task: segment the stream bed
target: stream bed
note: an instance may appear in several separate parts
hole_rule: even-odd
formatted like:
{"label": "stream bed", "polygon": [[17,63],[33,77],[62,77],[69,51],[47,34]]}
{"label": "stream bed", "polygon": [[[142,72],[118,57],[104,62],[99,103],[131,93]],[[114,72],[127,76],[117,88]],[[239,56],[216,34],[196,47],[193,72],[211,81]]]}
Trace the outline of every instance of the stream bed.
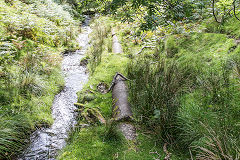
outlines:
{"label": "stream bed", "polygon": [[77,102],[77,92],[81,90],[88,79],[88,75],[86,73],[86,68],[81,66],[80,65],[80,61],[83,57],[88,47],[89,38],[88,37],[91,31],[89,24],[90,18],[86,16],[86,19],[82,27],[82,33],[78,37],[78,41],[81,49],[74,52],[70,52],[64,55],[62,65],[62,71],[65,77],[65,87],[60,93],[56,95],[52,107],[52,114],[54,121],[50,128],[42,128],[38,129],[31,135],[30,139],[30,143],[28,147],[18,159],[21,160],[55,160],[58,152],[60,150],[66,145],[66,141],[69,132],[76,124],[77,113],[75,112],[76,108],[73,104]]}

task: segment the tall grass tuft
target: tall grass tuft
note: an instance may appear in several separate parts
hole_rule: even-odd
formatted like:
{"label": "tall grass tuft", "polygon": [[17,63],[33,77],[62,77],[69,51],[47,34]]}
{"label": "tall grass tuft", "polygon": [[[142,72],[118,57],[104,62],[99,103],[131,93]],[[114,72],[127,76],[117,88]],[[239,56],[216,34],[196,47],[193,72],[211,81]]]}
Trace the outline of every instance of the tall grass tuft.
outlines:
{"label": "tall grass tuft", "polygon": [[[100,20],[95,20],[93,26],[92,25],[93,31],[92,35],[91,44],[92,44],[89,50],[88,49],[88,54],[90,58],[89,63],[89,68],[91,73],[93,73],[98,65],[99,65],[102,59],[102,54],[105,49],[103,49],[104,44],[106,40],[104,40],[108,37],[111,30],[111,25],[107,23],[108,24],[104,25],[103,24],[104,19],[98,19]],[[110,42],[108,41],[107,41],[108,43]]]}
{"label": "tall grass tuft", "polygon": [[169,142],[173,142],[176,124],[176,115],[178,110],[179,104],[178,97],[186,90],[188,90],[187,86],[192,86],[193,82],[189,79],[190,75],[180,70],[175,62],[162,59],[155,61],[143,57],[132,61],[128,66],[128,77],[132,80],[130,83],[130,95],[134,109],[140,121],[141,122],[152,128],[159,134],[161,138]]}
{"label": "tall grass tuft", "polygon": [[14,116],[2,117],[0,117],[1,121],[0,132],[0,159],[5,159],[3,158],[9,159],[17,152],[21,151],[22,147],[24,147],[27,143],[26,139],[30,133],[31,128],[28,121],[29,121],[25,115],[18,114]]}
{"label": "tall grass tuft", "polygon": [[211,160],[222,159],[228,160],[239,159],[240,157],[240,149],[238,139],[232,135],[226,132],[226,130],[220,130],[217,134],[214,130],[214,129],[208,127],[203,124],[202,124],[205,129],[207,130],[207,134],[205,136],[204,145],[202,146],[197,146],[197,149],[199,149],[196,157],[198,158],[196,159],[207,159]]}
{"label": "tall grass tuft", "polygon": [[[193,34],[175,41],[174,48],[174,55],[170,51],[174,46],[169,44],[173,37],[166,41],[163,51],[159,53],[159,59],[153,55],[146,53],[132,60],[128,67],[128,76],[131,80],[130,85],[130,99],[139,122],[146,125],[150,129],[154,131],[159,138],[177,148],[185,151],[192,150],[197,159],[239,159],[239,153],[240,139],[239,135],[240,131],[239,125],[240,109],[239,74],[238,70],[239,62],[239,46],[232,50],[234,43],[223,35],[215,34]],[[208,40],[203,43],[202,40]]]}

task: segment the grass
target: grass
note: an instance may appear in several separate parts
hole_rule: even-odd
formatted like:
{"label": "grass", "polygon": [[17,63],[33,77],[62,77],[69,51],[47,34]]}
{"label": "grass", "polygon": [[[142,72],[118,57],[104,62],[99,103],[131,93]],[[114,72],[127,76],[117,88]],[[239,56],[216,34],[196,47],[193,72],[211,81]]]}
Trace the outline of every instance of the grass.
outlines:
{"label": "grass", "polygon": [[[115,159],[124,160],[122,159],[131,160],[145,160],[157,158],[164,159],[165,155],[162,150],[159,146],[158,140],[148,133],[140,132],[138,134],[138,147],[136,152],[134,148],[134,145],[126,141],[122,136],[117,134],[108,136],[105,126],[94,127],[84,128],[79,131],[81,132],[75,132],[73,136],[70,141],[70,145],[67,146],[64,151],[59,157],[60,160],[64,160],[67,159],[72,160],[76,159],[87,160],[108,160]],[[181,159],[174,156],[172,156],[172,159]]]}
{"label": "grass", "polygon": [[204,28],[205,26],[206,32],[217,33],[223,33],[235,38],[235,39],[239,39],[240,38],[240,34],[239,27],[238,27],[240,23],[240,21],[238,21],[235,17],[231,17],[227,19],[226,20],[222,25],[217,23],[214,19],[209,19],[204,22],[203,23]]}
{"label": "grass", "polygon": [[[1,121],[0,133],[1,139],[0,141],[1,145],[0,149],[2,152],[5,151],[3,155],[0,155],[5,157],[6,158],[11,158],[13,153],[6,151],[13,150],[16,152],[22,150],[18,147],[21,146],[22,146],[26,143],[24,139],[28,138],[29,131],[31,130],[31,126],[29,126],[29,121],[31,120],[26,118],[27,115],[23,115],[19,114],[14,116],[8,117],[7,116],[1,117],[2,123]],[[19,141],[14,141],[14,140],[18,140]]]}
{"label": "grass", "polygon": [[[61,153],[59,154],[58,159],[62,160],[67,159],[71,160],[76,159],[91,160],[95,159],[97,160],[118,159],[141,160],[159,158],[163,159],[165,157],[165,153],[163,153],[163,146],[162,142],[158,139],[155,133],[148,131],[140,126],[136,123],[138,135],[137,144],[137,151],[133,142],[125,140],[121,134],[115,129],[114,125],[110,123],[111,119],[112,107],[112,100],[111,93],[102,94],[97,91],[97,85],[101,82],[106,84],[109,86],[111,83],[112,79],[116,72],[119,72],[126,76],[127,72],[127,65],[129,62],[128,54],[114,54],[109,51],[109,45],[112,40],[110,31],[109,33],[108,31],[107,36],[102,44],[103,51],[101,55],[101,60],[94,70],[90,75],[88,83],[84,87],[83,91],[90,90],[94,93],[95,99],[91,101],[84,104],[87,108],[98,109],[105,118],[107,122],[106,124],[101,124],[97,122],[93,123],[90,123],[79,116],[78,124],[71,134],[67,145]],[[106,18],[99,18],[96,23],[100,23],[102,19],[106,22]],[[93,34],[94,32],[100,28],[93,27]],[[95,38],[98,36],[94,33],[94,40],[99,41]],[[85,124],[91,125],[87,127],[81,127]],[[172,158],[175,159],[180,159],[173,155]],[[110,24],[105,24],[102,28],[106,27]],[[112,24],[112,21],[107,22]],[[84,92],[80,91],[79,94]],[[90,51],[94,51],[91,48]],[[92,67],[89,64],[88,67]]]}
{"label": "grass", "polygon": [[229,39],[226,35],[213,33],[193,33],[189,34],[182,34],[168,36],[165,40],[157,44],[161,48],[156,53],[148,52],[143,53],[143,55],[133,58],[131,63],[128,66],[128,78],[132,79],[130,86],[130,99],[134,109],[137,114],[136,117],[142,124],[154,130],[162,140],[172,145],[176,149],[184,150],[187,154],[190,147],[195,157],[201,157],[217,159],[236,159],[239,155],[239,137],[237,133],[240,129],[237,127],[239,120],[239,84],[239,78],[236,73],[236,69],[239,63],[238,58],[239,54],[239,50],[233,39]]}
{"label": "grass", "polygon": [[[171,159],[186,159],[192,156],[197,159],[238,159],[240,155],[239,123],[240,99],[239,90],[240,60],[239,55],[240,47],[236,45],[234,39],[229,38],[229,34],[238,40],[239,36],[238,22],[230,18],[225,24],[221,26],[206,22],[206,31],[210,33],[189,31],[181,32],[174,32],[174,29],[158,28],[155,32],[149,31],[142,32],[132,24],[120,24],[108,17],[101,17],[93,22],[92,45],[86,58],[89,62],[88,66],[90,77],[82,92],[78,93],[79,97],[86,91],[94,95],[93,100],[84,104],[85,112],[80,112],[78,124],[71,134],[66,147],[59,155],[58,159],[157,159],[164,159],[165,155],[163,147],[167,143],[167,149],[173,153]],[[18,0],[13,6],[0,0],[1,6],[0,8],[4,23],[0,22],[0,34],[4,39],[0,42],[2,55],[0,61],[4,66],[0,68],[1,84],[1,112],[0,133],[1,139],[0,158],[10,159],[16,153],[26,144],[26,139],[35,126],[48,125],[52,123],[50,107],[55,94],[63,87],[63,80],[59,73],[61,58],[59,54],[61,47],[76,47],[73,41],[68,38],[75,38],[74,20],[69,20],[69,14],[62,17],[66,23],[58,19],[56,15],[42,15],[39,9],[34,13],[29,13],[18,22],[14,23],[8,19],[14,19],[28,6]],[[138,136],[136,150],[134,142],[126,141],[111,122],[112,104],[111,93],[104,94],[98,93],[97,86],[100,82],[109,86],[116,72],[120,72],[129,78],[129,97],[135,117]],[[120,29],[118,35],[122,43],[125,54],[111,54],[112,43],[111,26]],[[94,123],[83,118],[90,110],[99,112],[106,120],[107,124]],[[155,50],[147,49],[138,55],[134,55],[145,45],[155,46]],[[29,24],[25,20],[29,17],[36,25]],[[44,31],[47,23],[51,26]],[[13,10],[18,6],[22,10]],[[56,33],[52,28],[59,29]],[[74,28],[67,28],[69,24]],[[10,17],[5,17],[6,13]],[[20,28],[24,24],[25,28]]]}
{"label": "grass", "polygon": [[[162,159],[166,156],[163,150],[164,143],[168,145],[168,149],[172,154],[171,159],[186,159],[192,157],[199,159],[203,158],[222,159],[237,159],[239,156],[239,138],[237,133],[239,132],[239,61],[239,48],[231,38],[224,34],[214,33],[198,33],[194,32],[160,37],[163,35],[155,35],[149,31],[145,32],[147,38],[141,39],[132,35],[128,24],[119,24],[116,22],[115,27],[119,29],[118,35],[121,40],[125,54],[112,54],[110,51],[112,39],[110,33],[102,34],[106,29],[94,26],[94,41],[95,47],[102,47],[101,54],[92,48],[88,53],[90,73],[90,78],[83,90],[91,90],[95,96],[94,100],[84,104],[87,108],[98,109],[107,121],[106,125],[95,123],[91,123],[89,127],[81,128],[86,122],[80,115],[78,127],[73,132],[66,147],[57,159],[152,159],[157,158]],[[112,102],[110,93],[102,94],[97,91],[97,85],[101,82],[110,85],[113,76],[117,72],[121,72],[129,78],[129,99],[135,116],[136,124],[138,129],[137,152],[134,148],[131,142],[126,141],[115,129],[111,130],[112,126],[109,122],[111,118],[111,110]],[[139,55],[134,55],[140,50],[142,46],[146,44],[156,46],[154,50],[146,49]],[[100,18],[96,24],[107,20]],[[98,39],[102,39],[102,43],[95,43],[100,41]],[[106,28],[110,26],[107,23]],[[91,62],[95,63],[94,67]],[[100,58],[94,59],[99,56]]]}
{"label": "grass", "polygon": [[0,25],[0,78],[0,127],[0,159],[11,159],[22,151],[29,141],[29,134],[38,127],[51,125],[53,121],[51,114],[51,106],[55,95],[61,90],[64,85],[64,80],[61,74],[61,61],[62,59],[61,52],[68,48],[78,48],[74,41],[78,32],[78,22],[74,20],[72,15],[65,11],[62,6],[57,4],[52,1],[31,1],[31,3],[24,3],[24,1],[9,1],[0,0],[0,16],[1,20]]}
{"label": "grass", "polygon": [[10,81],[11,86],[4,86],[6,85],[1,79],[1,84],[3,84],[1,88],[1,110],[0,114],[1,124],[1,136],[0,145],[6,147],[0,148],[1,158],[9,159],[17,153],[19,153],[27,143],[29,138],[29,134],[37,127],[44,125],[51,125],[53,121],[51,114],[51,107],[54,97],[61,89],[64,84],[62,76],[60,73],[60,68],[55,71],[48,76],[41,76],[41,79],[37,80],[38,76],[30,74],[25,77],[16,77],[16,81]]}

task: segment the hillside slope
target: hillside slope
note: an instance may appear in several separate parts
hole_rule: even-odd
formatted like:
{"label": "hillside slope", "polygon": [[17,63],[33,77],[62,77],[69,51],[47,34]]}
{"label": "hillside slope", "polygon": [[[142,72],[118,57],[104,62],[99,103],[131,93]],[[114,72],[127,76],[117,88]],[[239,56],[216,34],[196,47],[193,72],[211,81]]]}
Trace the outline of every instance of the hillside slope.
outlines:
{"label": "hillside slope", "polygon": [[51,105],[54,97],[61,89],[64,83],[60,70],[61,60],[61,53],[66,49],[76,48],[75,38],[77,37],[79,21],[74,20],[73,16],[60,5],[50,0],[22,1],[15,0],[9,1],[0,0],[0,76],[0,100],[1,98],[0,107],[0,159],[8,159],[17,154],[27,142],[29,134],[35,127],[43,125],[49,125],[53,122],[51,115]]}

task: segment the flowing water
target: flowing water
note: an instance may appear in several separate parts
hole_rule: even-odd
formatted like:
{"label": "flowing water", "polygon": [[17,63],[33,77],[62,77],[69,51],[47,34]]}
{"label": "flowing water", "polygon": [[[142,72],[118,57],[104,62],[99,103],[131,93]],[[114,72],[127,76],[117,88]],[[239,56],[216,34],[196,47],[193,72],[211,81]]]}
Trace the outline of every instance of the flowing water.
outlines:
{"label": "flowing water", "polygon": [[22,157],[18,160],[54,160],[57,155],[57,152],[63,148],[66,143],[66,139],[71,128],[75,126],[76,122],[76,118],[77,114],[74,112],[77,108],[73,105],[77,100],[77,91],[81,90],[83,86],[88,80],[88,75],[84,72],[86,72],[86,68],[80,66],[80,60],[84,57],[84,53],[85,53],[88,46],[88,36],[91,31],[90,27],[88,26],[90,19],[89,17],[86,17],[85,23],[82,27],[82,33],[78,36],[78,41],[82,49],[71,53],[65,54],[62,64],[62,71],[65,77],[65,86],[63,90],[57,95],[55,97],[52,107],[52,114],[54,121],[53,125],[49,128],[42,128],[37,130],[32,134],[30,139],[31,141],[29,146],[24,152]]}

